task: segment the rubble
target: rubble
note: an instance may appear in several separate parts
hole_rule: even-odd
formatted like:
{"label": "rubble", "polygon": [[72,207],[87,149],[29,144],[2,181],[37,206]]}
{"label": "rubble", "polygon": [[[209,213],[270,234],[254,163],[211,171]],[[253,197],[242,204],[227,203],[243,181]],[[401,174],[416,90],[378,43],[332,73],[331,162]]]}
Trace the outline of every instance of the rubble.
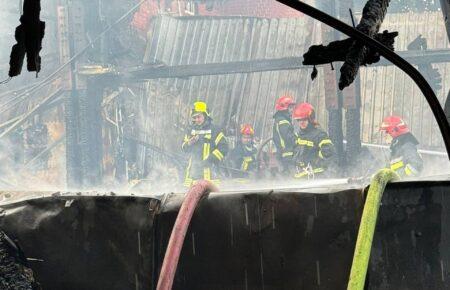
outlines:
{"label": "rubble", "polygon": [[5,290],[36,290],[41,289],[39,285],[34,279],[32,270],[27,266],[26,257],[19,247],[2,231],[0,231],[0,289]]}

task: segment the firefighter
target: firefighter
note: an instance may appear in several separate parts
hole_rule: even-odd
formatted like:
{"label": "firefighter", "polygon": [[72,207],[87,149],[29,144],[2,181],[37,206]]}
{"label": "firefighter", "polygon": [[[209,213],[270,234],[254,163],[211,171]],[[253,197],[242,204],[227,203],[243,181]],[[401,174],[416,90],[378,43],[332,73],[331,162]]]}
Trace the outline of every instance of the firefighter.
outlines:
{"label": "firefighter", "polygon": [[257,167],[256,163],[256,159],[257,149],[254,142],[254,130],[252,126],[247,124],[241,126],[240,135],[240,139],[237,143],[235,147],[230,154],[231,171],[231,175],[233,178],[244,179],[248,179],[251,173],[255,171]]}
{"label": "firefighter", "polygon": [[318,176],[323,177],[330,174],[330,172],[335,162],[335,151],[334,146],[327,133],[321,129],[319,124],[315,121],[315,112],[313,106],[308,103],[301,103],[296,106],[293,113],[293,118],[298,126],[298,133],[296,143],[295,157],[297,165],[297,173],[295,174],[295,178],[313,178]]}
{"label": "firefighter", "polygon": [[281,96],[276,102],[276,107],[275,105],[276,113],[274,114],[273,137],[273,141],[275,145],[277,153],[276,154],[277,160],[280,162],[283,172],[288,172],[292,168],[294,164],[293,160],[294,154],[294,149],[296,137],[295,138],[294,129],[292,123],[292,110],[295,105],[294,100],[289,96]]}
{"label": "firefighter", "polygon": [[400,177],[405,177],[418,176],[423,168],[423,161],[417,150],[418,141],[412,133],[411,134],[408,127],[401,117],[397,116],[387,116],[383,121],[380,130],[386,133],[387,142],[390,143],[390,162],[389,167],[400,175]]}
{"label": "firefighter", "polygon": [[218,175],[218,170],[222,165],[225,157],[228,151],[228,146],[226,138],[223,132],[213,125],[207,106],[205,102],[198,101],[194,103],[194,107],[191,111],[192,124],[186,133],[182,145],[182,149],[189,157],[188,165],[186,169],[184,185],[188,187],[197,181],[202,179],[211,181],[216,183],[219,182]]}

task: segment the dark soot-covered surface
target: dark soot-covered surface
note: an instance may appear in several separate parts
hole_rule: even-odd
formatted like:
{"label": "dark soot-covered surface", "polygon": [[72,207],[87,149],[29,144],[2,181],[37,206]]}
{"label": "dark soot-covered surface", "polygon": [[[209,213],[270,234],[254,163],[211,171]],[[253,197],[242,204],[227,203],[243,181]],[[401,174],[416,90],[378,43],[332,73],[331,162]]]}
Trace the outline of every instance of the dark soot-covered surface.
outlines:
{"label": "dark soot-covered surface", "polygon": [[[337,190],[331,193],[299,192],[214,193],[202,201],[194,216],[186,238],[173,289],[346,289],[363,202],[361,189]],[[0,227],[18,239],[27,256],[31,258],[30,264],[44,289],[154,289],[171,230],[182,199],[182,195],[168,195],[162,198],[111,196],[60,196],[35,199],[1,206],[4,210],[0,221]],[[375,237],[368,279],[370,289],[450,289],[448,266],[450,253],[450,196],[447,192],[449,182],[417,182],[391,184],[384,196]]]}

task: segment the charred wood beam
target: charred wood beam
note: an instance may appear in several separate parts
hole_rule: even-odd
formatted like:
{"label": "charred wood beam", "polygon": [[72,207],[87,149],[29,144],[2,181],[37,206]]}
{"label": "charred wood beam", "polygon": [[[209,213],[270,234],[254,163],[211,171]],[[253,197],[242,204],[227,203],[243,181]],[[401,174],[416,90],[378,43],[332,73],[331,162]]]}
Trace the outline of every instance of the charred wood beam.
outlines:
{"label": "charred wood beam", "polygon": [[[363,33],[372,38],[377,34],[386,14],[390,0],[369,0],[363,9],[362,19],[356,28]],[[355,41],[350,48],[346,56],[346,60],[341,68],[341,74],[339,82],[339,89],[342,90],[353,82],[359,70],[359,67],[367,60],[369,53],[368,49],[362,42]],[[393,44],[389,48],[393,51]]]}
{"label": "charred wood beam", "polygon": [[73,89],[65,94],[64,95],[64,120],[66,139],[65,137],[66,170],[67,187],[71,189],[80,187],[82,181],[81,164],[80,154],[81,155],[79,143],[79,128],[78,111],[79,113],[78,103],[79,95],[77,90]]}
{"label": "charred wood beam", "polygon": [[[315,56],[306,58],[298,57],[244,61],[223,63],[198,64],[171,66],[151,66],[135,69],[131,69],[125,72],[120,72],[119,74],[124,82],[131,81],[135,82],[148,79],[169,78],[186,78],[196,76],[244,73],[249,73],[269,71],[275,71],[305,69],[307,64],[329,64],[331,59],[337,59],[335,61],[343,61],[342,56],[340,60],[334,57],[341,54],[337,53],[333,56]],[[445,63],[450,62],[450,50],[446,49],[440,50],[414,51],[402,51],[397,53],[410,63],[416,65],[430,63]],[[393,63],[381,57],[379,62],[371,64],[373,66],[389,66]],[[388,34],[393,34],[396,32],[388,32]],[[319,50],[324,50],[322,46]],[[331,51],[330,47],[326,49]],[[352,39],[342,41],[347,41]]]}
{"label": "charred wood beam", "polygon": [[[438,69],[433,67],[431,62],[426,62],[428,63],[423,63],[418,65],[418,70],[422,73],[436,93],[442,88],[442,77]],[[420,34],[416,39],[411,42],[407,47],[408,50],[416,50],[427,51],[427,39],[422,37]]]}
{"label": "charred wood beam", "polygon": [[[308,51],[303,56],[304,59],[303,64],[306,65],[317,65],[328,64],[333,62],[342,61],[346,61],[347,57],[348,49],[354,44],[354,40],[350,38],[345,39],[337,41],[330,42],[327,46],[321,45],[314,45],[310,47]],[[383,44],[393,50],[394,40],[398,36],[398,32],[392,32],[384,31],[383,33],[379,33],[375,35],[375,39]],[[361,64],[364,65],[376,63],[380,60],[380,55],[376,50],[368,48],[367,53]]]}
{"label": "charred wood beam", "polygon": [[303,57],[289,57],[288,58],[284,58],[264,60],[240,61],[234,62],[187,65],[169,66],[151,66],[128,71],[123,73],[123,79],[137,81],[148,79],[169,78],[183,78],[195,76],[210,75],[217,75],[243,73],[284,70],[294,70],[304,68],[302,64]]}
{"label": "charred wood beam", "polygon": [[96,77],[86,79],[87,89],[79,94],[78,103],[78,114],[77,118],[79,123],[79,145],[81,165],[82,182],[80,185],[87,188],[101,184],[102,178],[102,160],[103,156],[102,131],[102,116],[101,105],[103,97],[103,85]]}
{"label": "charred wood beam", "polygon": [[[450,50],[446,49],[434,49],[432,50],[428,50],[424,51],[422,50],[406,51],[402,51],[396,53],[410,63],[415,65],[435,63],[450,63]],[[383,58],[377,63],[371,66],[389,66],[393,63]]]}

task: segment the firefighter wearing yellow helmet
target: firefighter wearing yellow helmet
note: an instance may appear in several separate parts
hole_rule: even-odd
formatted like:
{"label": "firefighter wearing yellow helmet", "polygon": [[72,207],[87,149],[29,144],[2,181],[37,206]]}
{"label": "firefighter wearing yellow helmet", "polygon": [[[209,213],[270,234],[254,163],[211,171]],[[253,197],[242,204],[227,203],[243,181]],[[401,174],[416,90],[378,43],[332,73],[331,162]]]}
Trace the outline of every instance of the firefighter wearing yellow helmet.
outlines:
{"label": "firefighter wearing yellow helmet", "polygon": [[205,102],[198,101],[194,103],[194,106],[191,111],[191,119],[192,123],[185,134],[182,146],[183,152],[189,156],[189,159],[185,174],[184,185],[188,187],[197,181],[202,179],[212,181],[216,183],[219,181],[218,174],[218,169],[223,163],[225,157],[228,151],[228,145],[224,133],[213,124],[207,106]]}

